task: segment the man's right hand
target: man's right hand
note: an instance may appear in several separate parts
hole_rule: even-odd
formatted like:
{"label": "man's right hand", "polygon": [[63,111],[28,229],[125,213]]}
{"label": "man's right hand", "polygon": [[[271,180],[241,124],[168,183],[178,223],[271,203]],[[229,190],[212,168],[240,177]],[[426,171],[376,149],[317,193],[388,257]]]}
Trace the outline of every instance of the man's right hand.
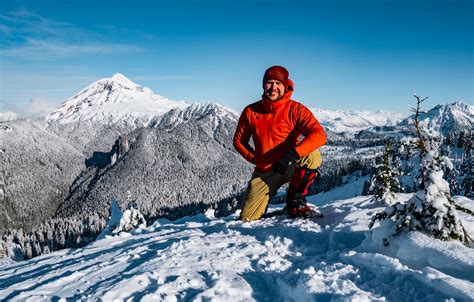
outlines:
{"label": "man's right hand", "polygon": [[276,173],[283,175],[287,172],[288,168],[299,159],[299,156],[297,152],[293,149],[290,150],[290,151],[281,158],[274,164],[273,169]]}

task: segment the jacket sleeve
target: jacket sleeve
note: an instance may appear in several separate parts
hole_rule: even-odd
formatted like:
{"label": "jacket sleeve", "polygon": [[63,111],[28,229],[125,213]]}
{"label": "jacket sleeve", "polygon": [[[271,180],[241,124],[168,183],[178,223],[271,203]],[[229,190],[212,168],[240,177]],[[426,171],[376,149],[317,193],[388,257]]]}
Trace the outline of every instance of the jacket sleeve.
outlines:
{"label": "jacket sleeve", "polygon": [[295,150],[301,158],[315,150],[326,144],[326,136],[324,130],[318,121],[310,110],[301,104],[298,111],[299,115],[297,119],[297,128],[300,133],[303,134],[304,138],[295,148]]}
{"label": "jacket sleeve", "polygon": [[241,115],[234,135],[233,142],[234,147],[245,159],[251,163],[255,164],[255,152],[251,146],[249,145],[249,141],[251,137],[251,131],[250,122],[248,116],[248,108],[245,108]]}

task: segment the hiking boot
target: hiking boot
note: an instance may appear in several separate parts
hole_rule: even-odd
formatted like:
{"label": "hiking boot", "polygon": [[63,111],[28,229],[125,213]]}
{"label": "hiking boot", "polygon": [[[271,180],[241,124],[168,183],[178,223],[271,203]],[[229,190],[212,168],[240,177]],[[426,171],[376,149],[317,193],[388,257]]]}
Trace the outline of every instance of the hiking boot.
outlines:
{"label": "hiking boot", "polygon": [[293,208],[288,208],[288,216],[291,218],[300,218],[306,219],[316,217],[321,217],[323,216],[320,211],[312,209],[307,205],[303,205],[305,206],[301,206]]}

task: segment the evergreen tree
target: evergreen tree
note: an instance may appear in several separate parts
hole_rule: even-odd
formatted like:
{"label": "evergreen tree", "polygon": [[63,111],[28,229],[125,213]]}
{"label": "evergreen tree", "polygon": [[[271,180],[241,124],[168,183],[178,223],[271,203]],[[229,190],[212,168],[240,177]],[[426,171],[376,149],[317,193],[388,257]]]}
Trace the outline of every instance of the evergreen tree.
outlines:
{"label": "evergreen tree", "polygon": [[[441,167],[443,167],[443,171],[444,177],[449,184],[451,197],[452,196],[459,195],[461,191],[461,188],[459,180],[459,172],[455,165],[453,164],[446,164]],[[448,158],[451,153],[451,149],[449,145],[448,146],[445,142],[441,145],[440,149],[439,156]]]}
{"label": "evergreen tree", "polygon": [[468,137],[467,133],[463,132],[460,132],[458,139],[457,146],[459,148],[465,148],[469,141],[469,137]]}
{"label": "evergreen tree", "polygon": [[401,183],[402,190],[405,192],[416,192],[419,186],[418,182],[419,170],[417,167],[419,167],[419,152],[416,151],[417,142],[412,140],[403,141],[401,148],[402,149],[400,153],[403,159],[400,169],[401,171],[400,175],[404,176]]}
{"label": "evergreen tree", "polygon": [[473,140],[471,135],[470,138],[470,142],[465,145],[464,152],[464,157],[461,170],[462,170],[462,194],[467,197],[474,199],[474,164],[472,159],[473,147]]}
{"label": "evergreen tree", "polygon": [[387,139],[382,163],[377,165],[375,168],[375,172],[372,177],[370,184],[369,193],[374,194],[374,199],[381,203],[386,205],[390,204],[395,200],[395,196],[394,192],[399,192],[400,190],[399,173],[398,168],[393,167],[391,144]]}

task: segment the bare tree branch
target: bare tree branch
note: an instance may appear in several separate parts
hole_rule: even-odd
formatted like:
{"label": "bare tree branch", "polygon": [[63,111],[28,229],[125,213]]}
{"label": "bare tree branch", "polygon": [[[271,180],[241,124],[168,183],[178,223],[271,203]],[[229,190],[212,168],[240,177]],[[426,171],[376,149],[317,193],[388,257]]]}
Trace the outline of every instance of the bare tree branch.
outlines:
{"label": "bare tree branch", "polygon": [[415,94],[414,95],[414,96],[417,100],[417,105],[416,109],[413,110],[415,113],[414,121],[418,136],[420,140],[419,143],[420,143],[420,147],[422,151],[422,154],[426,154],[430,151],[423,137],[422,130],[419,122],[419,117],[421,112],[420,108],[420,104],[424,101],[430,97],[426,97],[422,99]]}

